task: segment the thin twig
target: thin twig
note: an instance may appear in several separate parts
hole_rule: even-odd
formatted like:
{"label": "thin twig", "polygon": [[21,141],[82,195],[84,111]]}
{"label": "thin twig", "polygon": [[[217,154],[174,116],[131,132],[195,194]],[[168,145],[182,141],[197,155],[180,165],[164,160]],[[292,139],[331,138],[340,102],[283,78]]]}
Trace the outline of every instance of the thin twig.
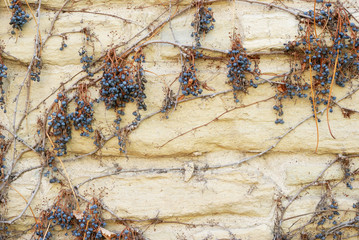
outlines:
{"label": "thin twig", "polygon": [[262,100],[256,101],[256,102],[245,105],[238,106],[231,109],[227,110],[216,117],[210,121],[206,123],[193,128],[185,132],[180,134],[173,138],[172,138],[156,148],[161,148],[163,147],[172,141],[193,131],[206,126],[213,122],[217,120],[226,114],[238,109],[245,108],[259,103],[267,101],[274,98],[275,97],[269,97],[269,98]]}
{"label": "thin twig", "polygon": [[[59,160],[61,164],[67,179],[69,183],[71,189],[73,193],[74,197],[76,201],[77,206],[77,210],[79,210],[80,209],[78,200],[76,195],[70,178],[68,173],[62,160],[58,155],[57,157]],[[53,148],[55,148],[55,146],[53,142],[47,132],[46,133],[47,137],[49,140]]]}
{"label": "thin twig", "polygon": [[56,21],[57,20],[59,15],[62,12],[63,8],[72,0],[66,0],[64,4],[62,6],[57,12],[55,15],[53,21],[52,19],[51,25],[49,29],[49,31],[46,37],[43,42],[42,47],[43,48],[50,37],[54,28],[54,25]]}
{"label": "thin twig", "polygon": [[41,182],[43,169],[42,167],[39,176],[38,182],[34,190],[33,191],[31,196],[27,203],[26,207],[25,207],[19,215],[10,220],[4,221],[0,221],[0,223],[8,224],[12,224],[23,216],[23,215],[32,202],[39,189]]}
{"label": "thin twig", "polygon": [[9,184],[8,186],[12,189],[17,193],[18,193],[23,200],[24,200],[27,205],[29,205],[30,210],[35,220],[36,223],[37,221],[37,220],[33,210],[29,204],[29,203],[23,195],[17,190],[12,186]]}

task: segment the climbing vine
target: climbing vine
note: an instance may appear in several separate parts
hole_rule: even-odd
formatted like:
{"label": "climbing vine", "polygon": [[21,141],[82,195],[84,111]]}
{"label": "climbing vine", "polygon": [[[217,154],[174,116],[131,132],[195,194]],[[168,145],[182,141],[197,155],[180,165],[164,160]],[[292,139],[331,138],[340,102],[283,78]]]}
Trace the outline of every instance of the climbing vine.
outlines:
{"label": "climbing vine", "polygon": [[[314,118],[317,134],[316,152],[319,147],[319,116],[325,112],[330,135],[334,138],[330,124],[329,115],[337,104],[346,118],[358,111],[339,106],[341,101],[354,95],[359,89],[354,83],[359,74],[359,24],[343,4],[319,1],[314,2],[314,8],[303,12],[290,7],[249,0],[243,1],[290,13],[298,19],[298,36],[276,52],[270,50],[269,54],[280,54],[290,57],[290,71],[276,75],[269,79],[260,71],[260,56],[269,52],[251,52],[245,48],[245,36],[237,33],[233,28],[228,49],[222,50],[204,47],[202,43],[206,36],[216,33],[215,26],[217,5],[210,5],[220,0],[199,0],[185,6],[171,0],[167,11],[171,13],[164,20],[159,17],[127,41],[117,39],[101,51],[101,56],[96,55],[95,46],[102,45],[91,26],[70,32],[55,33],[55,25],[63,13],[72,12],[101,15],[122,20],[126,24],[139,24],[116,15],[75,9],[76,1],[66,0],[60,9],[53,9],[38,2],[31,4],[16,0],[4,1],[11,15],[9,35],[17,41],[22,38],[21,31],[30,26],[29,20],[34,24],[34,50],[24,78],[16,91],[11,114],[5,110],[9,103],[4,86],[12,85],[16,74],[12,68],[14,61],[23,64],[2,42],[0,48],[0,106],[4,116],[12,117],[12,125],[0,120],[0,203],[6,203],[6,191],[14,191],[26,202],[26,207],[19,215],[9,219],[0,216],[0,239],[8,237],[16,238],[16,232],[12,227],[17,220],[25,217],[24,213],[29,207],[35,221],[31,230],[33,239],[53,239],[59,231],[75,239],[145,239],[146,229],[136,227],[137,222],[150,224],[171,223],[197,226],[193,224],[156,218],[144,219],[121,218],[102,201],[100,196],[92,196],[90,201],[79,190],[83,185],[94,180],[124,173],[145,173],[185,172],[187,168],[155,169],[136,169],[124,170],[117,165],[110,172],[89,178],[75,185],[64,163],[100,153],[105,145],[114,138],[118,142],[119,154],[128,157],[131,133],[149,118],[161,113],[168,119],[174,111],[182,111],[176,106],[188,101],[211,98],[229,93],[233,93],[234,103],[209,121],[197,126],[189,126],[189,130],[179,133],[155,148],[159,149],[189,133],[211,124],[231,112],[270,101],[274,102],[273,110],[277,116],[274,124],[284,124],[285,103],[292,99],[308,99],[313,112],[277,138],[273,145],[258,153],[231,163],[194,167],[194,172],[202,172],[237,166],[252,159],[260,157],[275,148],[281,140],[303,123]],[[334,164],[340,164],[343,170],[343,178],[335,183],[321,180],[322,174],[315,181],[301,189],[286,205],[282,201],[284,196],[278,199],[277,217],[273,231],[275,240],[290,239],[299,234],[302,239],[342,239],[345,229],[357,229],[359,203],[354,203],[352,213],[347,222],[342,222],[340,204],[329,191],[343,183],[351,191],[358,170],[352,170],[349,161],[357,156],[340,155],[323,173]],[[46,65],[44,54],[50,38],[61,40],[59,55],[70,50],[69,42],[71,38],[82,38],[82,44],[75,54],[82,70],[57,84],[40,103],[32,103],[31,89],[52,80],[40,75]],[[156,75],[144,57],[148,46],[156,44],[167,44],[179,49],[178,61],[182,64],[169,85],[164,81],[164,94],[157,94],[162,105],[154,110],[152,100],[147,100],[147,89],[154,84],[147,80],[149,75]],[[309,222],[294,230],[287,231],[283,226],[288,208],[303,192],[315,185],[322,185],[325,191]],[[214,65],[226,64],[226,79],[221,83],[229,89],[217,93],[207,79],[201,79],[202,63],[209,60]],[[48,208],[39,212],[33,211],[31,204],[42,183],[42,176],[46,177],[49,183],[61,189]],[[190,10],[194,11],[191,23],[186,26],[192,33],[193,44],[188,46],[178,42],[170,22]],[[12,184],[24,174],[35,169],[41,169],[35,188],[27,200]],[[94,143],[92,151],[86,154],[72,156],[68,147],[75,133]],[[253,93],[261,84],[270,84],[273,88],[273,96],[264,97],[252,103],[244,104],[240,101],[253,88]],[[97,126],[96,109],[102,105],[106,107],[106,114],[113,111],[115,116],[109,127],[110,133]],[[18,162],[26,152],[33,152],[42,164],[23,170],[15,170]],[[32,141],[20,134],[30,114],[39,114]],[[42,10],[55,12],[49,29],[41,37],[40,24]],[[153,40],[168,23],[174,42]],[[114,231],[106,229],[105,211],[113,217],[118,230]],[[353,88],[342,98],[335,97],[335,85],[342,88],[349,86]],[[312,224],[317,224],[318,228],[312,229]],[[210,228],[220,224],[209,224]],[[31,12],[32,18],[25,12]]]}
{"label": "climbing vine", "polygon": [[[347,10],[340,5],[328,3],[324,3],[320,8],[303,13],[309,17],[303,20],[299,27],[300,32],[299,39],[285,44],[285,48],[295,59],[301,61],[292,68],[292,74],[295,81],[287,82],[285,86],[277,87],[281,94],[276,98],[280,101],[287,97],[292,98],[295,96],[306,98],[307,94],[303,94],[303,90],[308,89],[307,83],[303,83],[303,73],[309,70],[310,80],[310,87],[311,93],[309,99],[311,103],[314,116],[316,121],[320,121],[317,116],[318,107],[322,104],[328,107],[326,116],[329,130],[333,138],[335,138],[330,128],[328,111],[333,112],[331,105],[332,101],[336,99],[333,93],[333,87],[334,83],[342,88],[347,84],[351,85],[354,78],[358,76],[359,72],[359,33],[358,25],[351,21]],[[319,140],[318,138],[316,150],[318,148]]]}
{"label": "climbing vine", "polygon": [[4,81],[7,77],[7,72],[8,68],[7,67],[3,62],[3,61],[0,54],[0,107],[2,111],[3,109],[5,113],[6,112],[5,103],[5,91],[3,87],[4,83]]}

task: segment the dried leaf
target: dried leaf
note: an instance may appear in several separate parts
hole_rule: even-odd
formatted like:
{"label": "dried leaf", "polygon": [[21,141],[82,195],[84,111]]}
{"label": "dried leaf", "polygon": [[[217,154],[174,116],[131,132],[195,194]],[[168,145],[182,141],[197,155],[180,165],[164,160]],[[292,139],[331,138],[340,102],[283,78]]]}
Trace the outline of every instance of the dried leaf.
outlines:
{"label": "dried leaf", "polygon": [[280,86],[279,84],[277,88],[279,92],[284,93],[288,90],[287,89],[285,85],[284,84],[280,84]]}
{"label": "dried leaf", "polygon": [[101,227],[99,228],[102,234],[105,238],[109,240],[114,237],[116,237],[116,234],[104,228]]}
{"label": "dried leaf", "polygon": [[187,182],[192,178],[195,168],[195,166],[193,162],[189,162],[185,164],[184,165],[185,172],[184,175],[184,181]]}
{"label": "dried leaf", "polygon": [[184,97],[186,96],[182,95],[178,98],[178,101],[181,101],[183,98],[184,100]]}
{"label": "dried leaf", "polygon": [[190,86],[192,86],[193,82],[193,79],[191,79],[189,80],[187,85]]}
{"label": "dried leaf", "polygon": [[215,89],[207,85],[207,83],[203,83],[202,86],[203,88],[209,91],[215,91]]}
{"label": "dried leaf", "polygon": [[83,219],[84,215],[83,212],[75,210],[74,209],[73,214],[77,220]]}
{"label": "dried leaf", "polygon": [[342,113],[345,119],[346,118],[350,118],[350,116],[355,112],[349,109],[343,108],[341,108]]}

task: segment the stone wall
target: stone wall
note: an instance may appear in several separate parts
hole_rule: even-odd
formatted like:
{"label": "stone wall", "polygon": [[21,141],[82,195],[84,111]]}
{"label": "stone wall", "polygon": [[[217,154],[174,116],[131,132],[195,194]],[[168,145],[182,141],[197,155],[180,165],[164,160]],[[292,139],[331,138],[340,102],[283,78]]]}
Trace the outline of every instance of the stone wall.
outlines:
{"label": "stone wall", "polygon": [[[131,0],[87,0],[80,1],[42,0],[38,19],[41,36],[41,82],[28,81],[28,67],[32,61],[39,37],[34,17],[22,29],[12,36],[9,23],[11,13],[6,7],[7,0],[0,2],[0,45],[3,49],[1,55],[8,68],[8,78],[3,80],[7,112],[0,111],[1,133],[11,142],[4,163],[4,174],[12,173],[7,181],[1,180],[1,219],[4,239],[32,239],[34,221],[30,209],[19,193],[28,201],[36,217],[53,205],[61,189],[71,189],[66,176],[67,172],[78,196],[82,211],[93,197],[100,199],[108,230],[119,233],[127,224],[143,235],[145,239],[167,240],[172,239],[278,239],[293,230],[297,231],[293,239],[314,239],[324,225],[326,230],[334,226],[329,220],[322,226],[316,227],[323,214],[308,214],[322,209],[328,199],[334,199],[338,202],[341,215],[333,216],[339,224],[351,220],[354,214],[352,204],[357,202],[359,182],[345,178],[345,169],[349,169],[350,178],[355,178],[359,150],[358,80],[353,78],[352,84],[342,88],[334,85],[333,91],[339,105],[334,105],[329,117],[334,140],[328,130],[325,111],[319,112],[319,147],[316,153],[316,126],[308,99],[284,100],[284,124],[274,124],[277,116],[273,108],[277,85],[265,81],[256,88],[249,88],[247,93],[238,93],[239,103],[234,103],[231,88],[228,84],[226,51],[231,48],[231,36],[234,31],[240,35],[249,55],[258,60],[263,80],[290,71],[291,56],[284,54],[284,44],[295,39],[298,34],[299,17],[294,14],[313,9],[313,3],[308,1],[209,1],[216,20],[214,29],[202,39],[202,52],[209,58],[196,60],[199,80],[214,91],[204,90],[202,97],[186,97],[166,114],[158,112],[162,107],[167,85],[177,94],[179,84],[177,78],[182,69],[180,48],[173,45],[192,46],[194,42],[191,24],[195,10],[190,1]],[[72,138],[67,145],[68,154],[62,157],[66,172],[56,157],[56,165],[59,170],[55,171],[45,163],[43,152],[35,151],[46,135],[42,123],[59,91],[66,91],[72,97],[79,82],[93,83],[102,76],[101,66],[104,54],[115,45],[119,55],[134,46],[138,47],[141,40],[150,41],[142,50],[145,57],[147,111],[140,111],[143,120],[128,134],[127,154],[120,153],[117,137],[113,137],[116,114],[114,110],[107,110],[103,102],[94,103],[94,128],[102,135],[104,145],[99,150],[94,143],[94,133],[87,137],[80,136],[80,131],[72,130]],[[83,70],[78,51],[84,46],[98,61],[89,69],[96,74],[90,78]],[[135,103],[127,105],[121,127],[131,124],[136,107]],[[359,1],[342,3],[355,17],[359,17],[357,6]],[[100,82],[89,87],[92,99],[99,98]],[[73,239],[64,235],[65,231],[56,228],[51,231],[55,239]],[[356,233],[343,227],[343,236],[348,237]],[[86,41],[83,29],[88,29],[92,40]],[[39,2],[28,0],[35,13]],[[352,113],[349,118],[342,115],[349,108]],[[47,139],[45,145],[47,150],[53,150]],[[311,217],[314,223],[302,228]],[[49,183],[54,176],[61,182]],[[24,8],[29,13],[26,3],[22,0]],[[61,51],[63,41],[68,45]],[[76,108],[72,101],[70,111]]]}

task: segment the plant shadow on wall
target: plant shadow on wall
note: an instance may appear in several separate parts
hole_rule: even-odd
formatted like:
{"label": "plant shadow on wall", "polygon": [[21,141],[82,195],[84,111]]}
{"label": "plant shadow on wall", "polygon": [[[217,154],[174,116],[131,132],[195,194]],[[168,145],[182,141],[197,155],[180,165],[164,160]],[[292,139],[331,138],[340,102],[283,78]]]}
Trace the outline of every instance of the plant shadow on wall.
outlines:
{"label": "plant shadow on wall", "polygon": [[[64,231],[65,235],[75,239],[145,239],[146,231],[150,225],[170,223],[193,227],[206,225],[164,220],[157,217],[142,220],[121,218],[97,198],[88,199],[79,192],[80,187],[93,180],[129,172],[156,172],[185,171],[185,168],[161,169],[116,169],[112,172],[92,177],[74,186],[64,163],[96,154],[109,141],[114,138],[118,139],[119,153],[126,155],[129,134],[154,115],[164,113],[167,119],[179,104],[201,98],[211,98],[229,93],[233,94],[235,106],[219,114],[211,120],[201,125],[195,126],[158,146],[160,148],[177,139],[200,128],[205,127],[231,112],[268,101],[275,101],[273,108],[277,115],[274,124],[284,124],[283,105],[289,100],[297,98],[307,98],[312,108],[312,114],[302,119],[277,138],[275,143],[259,153],[232,163],[196,167],[197,172],[237,166],[242,163],[261,156],[275,148],[281,140],[306,121],[314,119],[317,133],[316,152],[319,146],[319,114],[325,113],[330,134],[334,138],[330,126],[329,117],[334,107],[339,106],[345,118],[358,111],[341,107],[339,103],[356,93],[359,89],[355,84],[359,71],[359,24],[342,3],[314,2],[313,10],[305,12],[275,4],[246,0],[246,2],[290,13],[299,19],[299,38],[284,44],[283,50],[270,53],[291,56],[290,71],[278,74],[268,79],[259,69],[259,62],[262,52],[247,52],[241,37],[234,29],[231,38],[231,50],[220,50],[203,47],[201,42],[205,36],[215,32],[215,9],[209,5],[220,0],[195,1],[188,5],[170,4],[168,10],[176,8],[175,12],[162,21],[156,20],[150,24],[153,28],[146,27],[127,42],[112,46],[98,58],[94,57],[93,41],[97,40],[89,27],[78,31],[54,34],[54,26],[62,12],[81,11],[71,9],[75,2],[67,0],[60,9],[54,10],[55,14],[46,36],[42,37],[39,30],[42,3],[26,4],[32,16],[27,15],[23,2],[3,0],[11,13],[10,32],[17,40],[29,21],[34,21],[36,26],[34,52],[15,99],[12,126],[0,122],[0,200],[2,204],[0,220],[1,238],[15,238],[31,231],[33,239],[50,239],[58,232]],[[349,236],[345,231],[358,230],[359,219],[358,215],[359,203],[353,203],[353,210],[339,209],[340,202],[336,200],[332,190],[344,183],[350,190],[358,170],[351,170],[350,161],[358,156],[341,154],[311,183],[305,186],[293,197],[283,196],[277,200],[277,218],[274,225],[274,239],[291,239],[299,236],[303,239],[344,239]],[[70,34],[81,34],[85,42],[79,53],[82,70],[63,82],[36,106],[30,106],[30,88],[39,83],[42,66],[41,54],[49,39],[55,37],[63,39],[59,51],[67,47],[65,41]],[[165,88],[165,95],[161,109],[148,109],[146,102],[146,73],[154,73],[145,67],[145,47],[154,44],[169,44],[179,49],[182,66],[176,79]],[[194,41],[193,46],[186,46],[177,42],[152,40],[171,20],[193,9],[195,13],[191,25],[194,30],[191,35]],[[232,88],[221,92],[207,93],[215,90],[198,78],[197,62],[213,60],[226,64],[228,73],[225,82]],[[286,212],[294,201],[299,200],[302,193],[310,188],[320,186],[325,190],[313,212],[285,218]],[[50,184],[59,184],[62,188],[50,208],[35,216],[31,204],[40,187],[43,177],[50,177]],[[0,105],[4,116],[10,116],[6,109],[6,96],[5,85],[11,84],[11,62],[20,60],[0,47]],[[30,143],[19,136],[19,130],[29,115],[45,105],[47,100],[55,98],[45,112],[39,116],[36,143]],[[87,138],[95,144],[95,150],[86,154],[62,160],[68,156],[67,146],[73,135],[73,130],[81,131],[80,136]],[[111,135],[106,136],[94,124],[96,115],[94,108],[96,104],[104,104],[107,110],[116,112]],[[36,185],[28,200],[11,184],[24,174],[35,169],[41,169]],[[275,95],[245,105],[240,103],[238,96],[249,92],[248,88],[256,88],[262,84],[269,84],[274,87]],[[6,196],[8,191],[14,191],[26,202],[26,207],[18,216],[8,219],[3,218],[6,212]],[[15,166],[24,154],[31,151],[36,153],[42,164],[14,173]],[[13,224],[23,217],[28,207],[32,212],[35,222],[32,228],[24,232],[17,231]],[[340,181],[322,180],[323,175],[333,164],[341,164],[344,176]],[[102,214],[105,210],[112,216],[121,229],[113,232],[106,229],[106,221]],[[301,226],[289,230],[284,227],[283,222],[308,216],[309,220]],[[351,86],[350,91],[340,99],[335,98],[334,84],[340,87]],[[132,104],[137,105],[128,124],[123,119],[128,112],[126,107]],[[23,115],[18,110],[20,95],[26,97]],[[232,237],[237,239],[226,227],[219,224],[206,224],[210,227],[226,229]],[[91,95],[91,89],[99,89],[99,97],[95,100]],[[135,224],[146,223],[147,227],[141,229]],[[75,105],[74,112],[69,111],[71,104]],[[211,53],[221,54],[221,57],[213,57]],[[25,150],[16,151],[20,144]],[[173,88],[178,80],[179,89]],[[146,110],[153,111],[144,116]]]}

